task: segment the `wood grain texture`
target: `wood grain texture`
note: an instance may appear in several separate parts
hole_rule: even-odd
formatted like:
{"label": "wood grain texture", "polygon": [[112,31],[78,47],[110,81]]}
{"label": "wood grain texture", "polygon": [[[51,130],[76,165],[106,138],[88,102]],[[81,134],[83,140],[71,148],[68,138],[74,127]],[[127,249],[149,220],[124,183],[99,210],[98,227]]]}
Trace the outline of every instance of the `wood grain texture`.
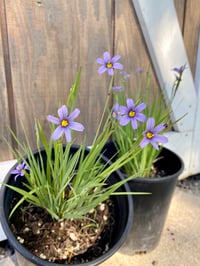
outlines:
{"label": "wood grain texture", "polygon": [[[160,94],[160,92],[149,55],[146,46],[140,27],[134,8],[132,1],[126,1],[120,0],[115,3],[116,10],[115,31],[115,52],[119,53],[123,56],[123,60],[125,71],[129,73],[132,76],[127,84],[129,90],[129,94],[136,95],[141,88],[143,92],[146,90],[146,75],[148,70],[151,75],[151,82],[150,89],[156,93]],[[137,69],[141,69],[145,71],[142,73],[137,73]]]}
{"label": "wood grain texture", "polygon": [[[82,67],[81,85],[77,107],[81,110],[79,121],[85,125],[87,137],[87,143],[91,145],[103,106],[109,81],[107,74],[101,75],[97,74],[98,65],[95,58],[101,57],[104,51],[108,50],[112,54],[119,54],[123,57],[119,60],[124,64],[125,70],[132,76],[127,85],[130,91],[136,94],[143,83],[145,89],[145,73],[136,75],[135,70],[140,67],[145,70],[149,68],[152,75],[151,88],[154,93],[161,96],[161,92],[152,65],[134,8],[131,0],[30,0],[5,0],[8,35],[9,49],[14,100],[13,104],[9,101],[10,97],[6,94],[8,89],[6,83],[2,48],[0,44],[0,89],[1,93],[0,106],[0,139],[5,135],[9,137],[6,127],[10,122],[9,117],[13,118],[12,113],[16,115],[15,121],[17,135],[23,139],[20,121],[23,123],[30,136],[31,144],[34,148],[34,118],[39,119],[44,127],[46,133],[50,134],[45,115],[52,114],[56,115],[58,104],[64,104],[68,92],[74,80],[78,67]],[[193,75],[195,71],[198,35],[200,26],[200,0],[174,0],[177,13]],[[10,159],[10,154],[0,140],[0,159]],[[77,133],[75,142],[79,144],[84,134]],[[119,79],[116,79],[116,85],[118,85]]]}
{"label": "wood grain texture", "polygon": [[181,28],[183,34],[184,28],[184,21],[185,9],[186,1],[188,0],[174,0],[174,4],[176,9],[177,16],[179,21],[180,28]]}
{"label": "wood grain texture", "polygon": [[[30,136],[31,143],[34,147],[34,118],[39,119],[45,127],[47,134],[49,131],[46,119],[46,115],[51,114],[57,115],[58,102],[65,105],[67,93],[73,82],[79,66],[83,67],[82,74],[78,108],[82,111],[79,119],[85,126],[89,145],[94,134],[102,108],[107,88],[107,82],[106,78],[99,77],[97,73],[98,66],[96,62],[96,58],[102,55],[103,51],[111,49],[112,40],[111,27],[111,5],[112,1],[84,0],[80,1],[62,0],[44,0],[38,1],[34,0],[7,0],[6,5],[11,62],[15,100],[17,122],[17,133],[20,138],[23,138],[19,122],[22,121]],[[79,132],[77,136],[83,135]]]}
{"label": "wood grain texture", "polygon": [[191,69],[193,76],[194,77],[196,65],[197,54],[198,44],[198,40],[200,32],[200,1],[198,0],[194,0],[192,1],[187,1],[187,3],[185,13],[185,20],[184,25],[185,23],[184,30],[184,41]]}
{"label": "wood grain texture", "polygon": [[[6,138],[8,142],[11,142],[10,134],[8,128],[9,126],[10,128],[9,110],[8,103],[8,97],[6,84],[5,73],[4,57],[2,43],[3,30],[2,27],[2,12],[1,14],[0,33],[0,161],[1,161],[13,158],[12,157],[10,150],[9,151],[8,146],[5,142],[4,138]],[[3,3],[0,3],[0,7],[2,7],[1,4]]]}

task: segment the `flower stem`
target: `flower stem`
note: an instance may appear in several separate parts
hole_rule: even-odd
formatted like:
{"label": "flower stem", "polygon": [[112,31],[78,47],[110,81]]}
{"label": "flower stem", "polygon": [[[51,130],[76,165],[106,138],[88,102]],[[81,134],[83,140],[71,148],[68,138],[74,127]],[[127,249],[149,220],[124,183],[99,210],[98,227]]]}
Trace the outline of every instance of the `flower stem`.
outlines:
{"label": "flower stem", "polygon": [[92,145],[93,146],[96,141],[100,131],[103,121],[103,120],[105,116],[106,110],[108,106],[109,100],[111,93],[113,83],[114,77],[115,76],[112,76],[110,81],[107,95],[104,107],[101,118],[100,117],[100,121],[95,135]]}

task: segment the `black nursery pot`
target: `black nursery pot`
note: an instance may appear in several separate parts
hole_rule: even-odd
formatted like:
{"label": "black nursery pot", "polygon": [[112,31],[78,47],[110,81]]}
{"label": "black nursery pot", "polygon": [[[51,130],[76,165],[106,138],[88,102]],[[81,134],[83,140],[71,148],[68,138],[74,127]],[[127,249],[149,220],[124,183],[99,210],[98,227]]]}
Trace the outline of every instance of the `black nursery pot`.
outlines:
{"label": "black nursery pot", "polygon": [[[125,245],[121,249],[123,253],[133,254],[139,252],[147,252],[153,250],[158,245],[168,212],[170,204],[176,184],[178,177],[183,170],[183,162],[176,154],[169,150],[165,148],[163,148],[160,155],[161,159],[157,160],[156,166],[158,169],[163,170],[166,174],[165,176],[157,178],[136,178],[129,182],[128,183],[130,187],[132,192],[149,192],[152,194],[146,195],[133,195],[132,198],[134,201],[134,219],[132,228]],[[111,142],[106,144],[104,154],[108,158],[113,158],[113,156],[116,152],[115,143]],[[124,178],[128,176],[124,174]]]}
{"label": "black nursery pot", "polygon": [[[83,262],[85,263],[78,262],[70,265],[93,266],[98,265],[109,258],[111,256],[120,248],[125,241],[129,233],[132,226],[133,220],[133,204],[132,200],[131,195],[126,195],[124,196],[112,196],[112,200],[114,207],[114,219],[115,221],[113,231],[111,237],[109,241],[108,248],[106,248],[108,241],[104,243],[105,247],[104,253],[99,257],[95,259],[90,261],[90,258],[88,258],[88,262]],[[0,214],[2,226],[7,237],[11,245],[12,245],[16,252],[19,266],[29,266],[33,265],[46,266],[50,266],[69,265],[65,263],[64,264],[49,262],[40,258],[36,256],[30,252],[22,245],[18,241],[14,235],[10,227],[9,220],[10,207],[12,204],[13,199],[16,195],[16,192],[3,185],[0,192]],[[110,185],[119,181],[123,179],[123,175],[118,171],[115,171],[108,179],[108,184]],[[14,185],[14,180],[13,176],[8,173],[5,178],[4,183]],[[120,187],[119,191],[130,192],[129,184],[125,184]],[[76,152],[79,146],[74,146],[71,150],[72,153]],[[102,155],[102,162],[106,162],[108,160]],[[21,185],[21,180],[17,179],[19,180],[17,185]],[[87,253],[83,255],[86,259]],[[37,151],[34,156],[38,156]],[[90,151],[86,150],[86,154]],[[45,153],[43,152],[44,157],[45,159]]]}

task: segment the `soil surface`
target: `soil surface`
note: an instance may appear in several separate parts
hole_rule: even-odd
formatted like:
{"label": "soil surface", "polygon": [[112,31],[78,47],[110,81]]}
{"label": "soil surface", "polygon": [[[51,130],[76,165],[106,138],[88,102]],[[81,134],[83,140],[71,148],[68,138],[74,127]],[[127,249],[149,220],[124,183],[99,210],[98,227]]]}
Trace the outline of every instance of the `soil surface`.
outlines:
{"label": "soil surface", "polygon": [[113,206],[111,201],[107,201],[106,203],[102,203],[88,213],[84,219],[75,219],[55,221],[50,216],[50,215],[40,208],[31,206],[23,208],[22,210],[16,212],[11,221],[12,230],[20,243],[37,256],[43,259],[51,262],[73,264],[78,262],[81,263],[87,262],[95,259],[104,253],[109,246],[114,221],[112,213]]}

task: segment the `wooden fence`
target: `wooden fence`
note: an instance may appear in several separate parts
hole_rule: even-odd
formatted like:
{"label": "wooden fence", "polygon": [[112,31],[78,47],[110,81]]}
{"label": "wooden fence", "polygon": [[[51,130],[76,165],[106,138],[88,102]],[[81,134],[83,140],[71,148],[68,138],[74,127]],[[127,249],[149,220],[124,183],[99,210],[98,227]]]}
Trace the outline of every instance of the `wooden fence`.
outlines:
{"label": "wooden fence", "polygon": [[[126,71],[132,75],[128,85],[130,89],[136,92],[140,85],[141,81],[135,72],[136,68],[150,69],[152,74],[151,87],[155,93],[160,93],[146,46],[134,8],[132,0],[0,0],[0,27],[1,31],[0,40],[0,161],[13,158],[3,139],[4,135],[13,146],[14,144],[7,127],[11,127],[16,132],[18,137],[23,139],[23,134],[20,123],[22,122],[30,136],[31,144],[34,148],[34,128],[35,118],[40,120],[48,135],[49,130],[46,115],[56,113],[58,103],[64,103],[69,89],[73,83],[78,67],[82,67],[81,83],[78,103],[78,107],[82,110],[79,120],[86,126],[87,142],[90,144],[95,132],[104,103],[109,80],[106,75],[99,76],[97,72],[98,66],[95,58],[102,56],[103,52],[107,50],[112,54],[120,54]],[[191,69],[194,77],[195,72],[198,38],[200,27],[200,0],[174,0],[175,5],[186,48]],[[149,0],[153,3],[157,0]],[[79,142],[79,136],[76,141]]]}

